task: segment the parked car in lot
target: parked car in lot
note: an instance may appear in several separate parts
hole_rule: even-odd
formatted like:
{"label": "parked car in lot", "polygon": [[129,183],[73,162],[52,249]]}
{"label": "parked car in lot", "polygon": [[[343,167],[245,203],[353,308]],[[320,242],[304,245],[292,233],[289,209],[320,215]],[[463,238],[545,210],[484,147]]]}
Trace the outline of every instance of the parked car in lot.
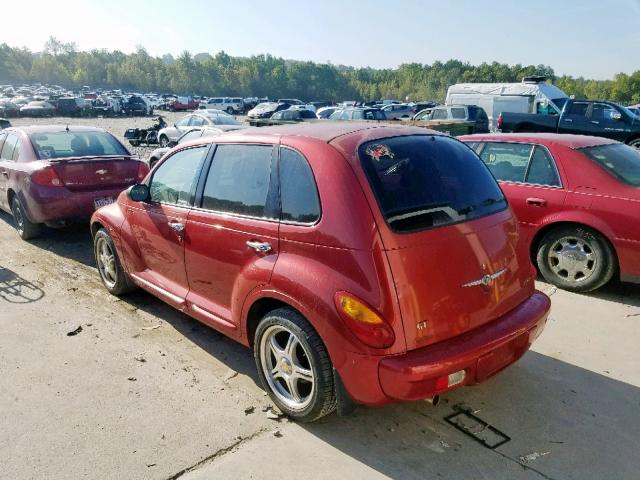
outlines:
{"label": "parked car in lot", "polygon": [[326,119],[330,117],[335,111],[341,109],[341,107],[333,106],[328,106],[326,107],[322,107],[317,110],[316,113],[317,118],[322,119]]}
{"label": "parked car in lot", "polygon": [[5,118],[0,118],[0,130],[7,129],[5,128],[9,128],[12,126],[9,120]]}
{"label": "parked car in lot", "polygon": [[259,104],[248,112],[247,115],[250,119],[257,118],[269,118],[275,113],[279,111],[288,109],[292,106],[287,103],[268,102],[264,102]]}
{"label": "parked car in lot", "polygon": [[171,141],[176,141],[183,133],[196,127],[203,127],[221,125],[242,125],[235,118],[222,111],[216,110],[199,110],[192,114],[188,114],[173,125],[159,130],[158,135],[158,140],[161,147],[167,147]]}
{"label": "parked car in lot", "polygon": [[329,117],[330,120],[355,120],[359,121],[366,120],[376,120],[381,121],[387,119],[385,114],[382,110],[375,108],[350,107],[348,108],[344,108],[334,111]]}
{"label": "parked car in lot", "polygon": [[521,113],[502,112],[498,118],[497,128],[504,132],[547,132],[601,136],[626,143],[640,149],[640,118],[625,108],[612,102],[568,99],[565,103],[560,115],[548,115]]}
{"label": "parked car in lot", "polygon": [[452,105],[450,106],[439,106],[423,110],[415,115],[411,120],[418,121],[427,121],[452,123],[459,122],[463,124],[468,123],[469,127],[466,132],[471,134],[476,133],[489,133],[489,123],[488,118],[483,109],[477,106],[469,105]]}
{"label": "parked car in lot", "polygon": [[532,134],[500,134],[459,137],[475,149],[499,182],[518,218],[522,235],[523,246],[546,280],[561,288],[574,291],[585,292],[599,288],[615,276],[624,281],[640,281],[640,187],[640,151],[623,144],[604,138],[574,135]]}
{"label": "parked car in lot", "polygon": [[194,110],[199,108],[200,102],[191,97],[178,97],[171,100],[166,104],[166,108],[167,108],[171,111],[179,111]]}
{"label": "parked car in lot", "polygon": [[286,110],[282,110],[275,113],[268,119],[250,119],[249,124],[252,126],[259,126],[257,127],[266,126],[279,125],[302,122],[312,120],[317,120],[317,116],[313,111],[302,109],[291,108]]}
{"label": "parked car in lot", "polygon": [[131,158],[130,153],[115,137],[102,129],[86,127],[44,126],[19,127],[0,131],[0,208],[12,213],[17,231],[24,240],[38,235],[40,224],[59,225],[71,220],[88,220],[95,209],[113,201],[121,191],[144,178],[149,170],[145,163]]}
{"label": "parked car in lot", "polygon": [[13,117],[19,115],[20,109],[14,102],[4,99],[6,100],[0,100],[0,109],[2,109],[3,115],[7,117]]}
{"label": "parked car in lot", "polygon": [[393,120],[410,119],[414,116],[416,112],[414,107],[410,105],[406,104],[387,104],[381,108],[385,115],[388,120]]}
{"label": "parked car in lot", "polygon": [[481,382],[519,359],[544,328],[550,300],[534,288],[534,273],[526,253],[516,251],[518,236],[515,220],[495,180],[476,155],[459,141],[421,128],[335,122],[317,122],[249,130],[187,143],[166,155],[145,180],[120,195],[116,203],[96,211],[90,223],[99,273],[106,288],[116,296],[138,286],[252,349],[259,377],[274,403],[294,420],[313,421],[352,401],[368,405],[380,405],[399,400],[432,399],[435,403],[442,392]]}
{"label": "parked car in lot", "polygon": [[229,132],[246,128],[246,126],[240,125],[219,125],[215,127],[208,126],[206,127],[196,127],[190,130],[185,133],[175,141],[170,141],[166,147],[157,148],[152,151],[147,162],[151,168],[168,152],[174,147],[189,141],[202,137],[217,136]]}
{"label": "parked car in lot", "polygon": [[124,102],[122,107],[126,115],[132,116],[137,115],[141,116],[153,114],[153,108],[148,100],[143,97],[139,96],[132,96]]}
{"label": "parked car in lot", "polygon": [[221,110],[231,115],[244,113],[245,107],[244,100],[239,97],[213,97],[204,102],[200,102],[200,108]]}
{"label": "parked car in lot", "polygon": [[82,116],[86,111],[85,107],[87,103],[86,101],[77,97],[62,97],[57,99],[56,104],[56,111],[58,115],[65,116]]}
{"label": "parked car in lot", "polygon": [[24,116],[41,117],[50,116],[54,115],[55,111],[55,107],[49,103],[44,101],[31,101],[20,108],[20,114]]}

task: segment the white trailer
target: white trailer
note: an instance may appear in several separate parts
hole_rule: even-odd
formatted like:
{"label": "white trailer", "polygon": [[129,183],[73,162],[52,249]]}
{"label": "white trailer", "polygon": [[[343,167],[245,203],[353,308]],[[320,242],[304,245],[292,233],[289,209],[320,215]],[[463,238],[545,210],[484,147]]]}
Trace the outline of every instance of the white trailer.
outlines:
{"label": "white trailer", "polygon": [[456,84],[449,87],[445,101],[445,105],[476,105],[484,109],[489,119],[489,130],[495,130],[497,118],[501,112],[530,113],[553,115],[559,115],[568,97],[562,90],[546,82],[544,77],[525,77],[521,83],[468,83]]}

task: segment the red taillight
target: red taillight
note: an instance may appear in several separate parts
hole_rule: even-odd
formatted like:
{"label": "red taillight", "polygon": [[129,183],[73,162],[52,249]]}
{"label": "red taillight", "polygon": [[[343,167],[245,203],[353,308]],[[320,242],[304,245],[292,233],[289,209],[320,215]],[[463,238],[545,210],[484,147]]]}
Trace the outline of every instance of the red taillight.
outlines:
{"label": "red taillight", "polygon": [[50,167],[45,167],[32,173],[30,177],[32,182],[39,185],[47,186],[62,187],[64,186],[64,182],[61,180],[56,171],[53,167],[49,166]]}
{"label": "red taillight", "polygon": [[503,122],[503,118],[501,113],[500,113],[497,120],[497,127],[498,129],[502,129]]}
{"label": "red taillight", "polygon": [[149,167],[146,163],[142,162],[139,162],[139,165],[137,175],[137,183],[141,183],[146,177],[149,172]]}
{"label": "red taillight", "polygon": [[362,301],[352,295],[345,292],[338,292],[335,296],[335,302],[338,312],[349,328],[356,336],[360,340],[367,345],[374,348],[388,348],[395,342],[395,335],[390,325],[376,312]]}

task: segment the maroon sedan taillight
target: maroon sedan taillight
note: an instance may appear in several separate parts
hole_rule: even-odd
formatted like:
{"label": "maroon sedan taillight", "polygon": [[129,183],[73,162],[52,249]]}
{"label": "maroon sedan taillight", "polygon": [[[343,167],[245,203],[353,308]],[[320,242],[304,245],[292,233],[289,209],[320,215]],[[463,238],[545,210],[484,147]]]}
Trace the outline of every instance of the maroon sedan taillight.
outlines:
{"label": "maroon sedan taillight", "polygon": [[56,171],[53,167],[49,166],[36,171],[31,174],[30,178],[33,183],[40,185],[46,186],[63,187],[65,183],[61,180]]}
{"label": "maroon sedan taillight", "polygon": [[141,161],[138,167],[137,178],[137,182],[139,183],[143,181],[149,172],[150,171],[149,167],[146,163],[142,162]]}

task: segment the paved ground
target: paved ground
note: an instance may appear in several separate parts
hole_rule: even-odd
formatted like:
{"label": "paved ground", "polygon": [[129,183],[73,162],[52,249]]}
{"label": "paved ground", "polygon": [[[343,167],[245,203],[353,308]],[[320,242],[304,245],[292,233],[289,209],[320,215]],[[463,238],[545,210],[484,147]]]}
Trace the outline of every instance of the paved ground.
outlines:
{"label": "paved ground", "polygon": [[[551,320],[535,347],[517,364],[485,384],[446,395],[438,408],[423,402],[360,410],[347,419],[331,416],[314,425],[296,425],[262,411],[271,404],[258,385],[250,352],[142,292],[119,300],[109,296],[98,281],[86,227],[46,232],[43,237],[29,243],[20,241],[10,225],[10,216],[0,213],[0,479],[176,479],[248,478],[451,479],[639,479],[640,397],[640,286],[616,284],[592,295],[570,294],[539,283],[553,298]],[[462,405],[512,439],[492,451],[450,426],[444,419]],[[80,327],[82,331],[72,336],[66,335]]]}

